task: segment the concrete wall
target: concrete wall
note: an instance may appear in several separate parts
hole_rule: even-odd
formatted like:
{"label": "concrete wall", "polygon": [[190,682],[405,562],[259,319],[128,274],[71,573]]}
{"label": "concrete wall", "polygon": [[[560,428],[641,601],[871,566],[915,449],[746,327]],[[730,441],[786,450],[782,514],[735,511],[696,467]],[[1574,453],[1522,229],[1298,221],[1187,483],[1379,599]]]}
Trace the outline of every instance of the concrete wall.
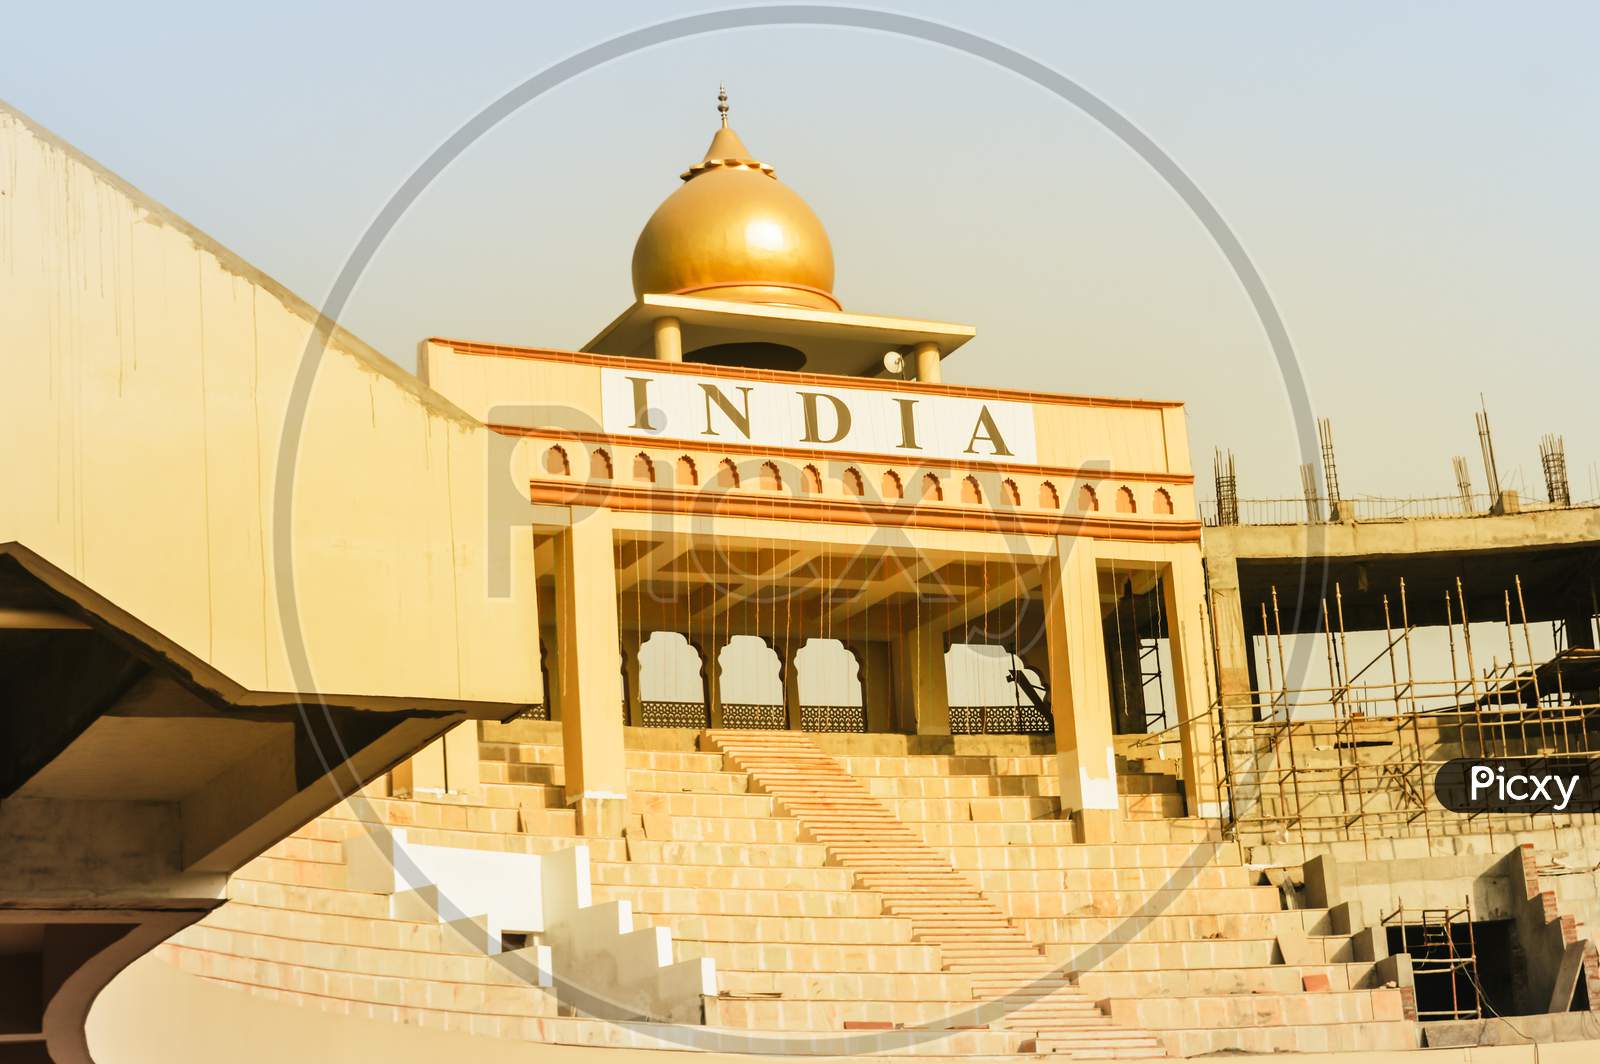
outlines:
{"label": "concrete wall", "polygon": [[[278,474],[279,440],[298,422],[290,392],[318,317],[314,310],[198,231],[18,114],[0,105],[0,435],[0,542],[18,540],[251,690],[288,690],[299,686],[284,647],[278,577],[291,571],[316,688],[325,692],[517,702],[539,701],[531,553],[488,519],[487,487],[519,479],[508,469],[487,476],[490,436],[470,417],[352,337],[335,331],[310,390],[293,486]],[[275,562],[273,522],[292,499],[292,569]],[[497,554],[509,564],[501,596],[488,594],[489,566]]]}

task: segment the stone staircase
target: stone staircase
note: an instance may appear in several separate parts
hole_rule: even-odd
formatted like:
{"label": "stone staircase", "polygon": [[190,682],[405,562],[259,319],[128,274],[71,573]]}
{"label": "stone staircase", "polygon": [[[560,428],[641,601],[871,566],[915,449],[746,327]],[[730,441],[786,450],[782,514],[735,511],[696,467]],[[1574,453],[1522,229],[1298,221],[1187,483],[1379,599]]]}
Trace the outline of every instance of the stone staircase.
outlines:
{"label": "stone staircase", "polygon": [[884,913],[910,919],[913,940],[939,947],[943,971],[973,976],[974,1017],[1034,1036],[1020,1048],[1084,1058],[1164,1057],[1161,1042],[1146,1031],[1114,1025],[1081,990],[1055,972],[1053,962],[966,876],[910,829],[881,801],[802,732],[716,730],[704,734],[703,745],[722,753],[733,767],[748,775],[751,787],[774,797],[782,810],[797,819],[806,835],[827,847],[831,859],[852,872],[858,884],[882,896]]}
{"label": "stone staircase", "polygon": [[[927,843],[942,852],[1101,1009],[1124,1024],[1156,1033],[1175,1056],[1217,1053],[1415,1048],[1419,1034],[1404,989],[1391,987],[1326,909],[1285,909],[1277,889],[1244,863],[1238,845],[1219,840],[1216,823],[1181,816],[1181,799],[1166,761],[1122,761],[1118,774],[1124,815],[1115,844],[1079,844],[1059,805],[1056,769],[1051,754],[1015,737],[964,737],[940,748],[916,738],[817,736],[817,742]],[[1162,796],[1155,806],[1138,801],[1146,795]]]}

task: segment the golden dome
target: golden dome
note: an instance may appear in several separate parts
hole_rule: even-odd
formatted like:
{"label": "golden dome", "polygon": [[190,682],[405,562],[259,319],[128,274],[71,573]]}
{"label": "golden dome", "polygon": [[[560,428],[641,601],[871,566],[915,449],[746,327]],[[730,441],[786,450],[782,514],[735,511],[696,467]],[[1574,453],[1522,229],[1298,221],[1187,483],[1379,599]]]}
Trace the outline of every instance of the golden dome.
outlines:
{"label": "golden dome", "polygon": [[821,222],[800,197],[776,179],[772,167],[755,159],[727,123],[726,93],[718,95],[722,123],[702,161],[680,175],[685,184],[664,200],[643,228],[633,253],[632,274],[635,294],[699,295],[716,299],[837,310],[841,307],[833,296],[834,266],[831,245]]}

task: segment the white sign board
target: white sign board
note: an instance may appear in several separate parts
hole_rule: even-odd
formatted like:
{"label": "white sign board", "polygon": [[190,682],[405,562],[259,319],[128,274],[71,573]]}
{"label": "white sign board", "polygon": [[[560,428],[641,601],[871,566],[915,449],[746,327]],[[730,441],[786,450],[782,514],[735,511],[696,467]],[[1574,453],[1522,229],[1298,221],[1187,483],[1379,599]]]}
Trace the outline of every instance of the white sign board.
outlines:
{"label": "white sign board", "polygon": [[602,425],[607,434],[687,440],[708,446],[730,443],[777,446],[824,451],[848,451],[935,459],[992,461],[1037,464],[1037,448],[1031,404],[909,391],[841,387],[602,368]]}

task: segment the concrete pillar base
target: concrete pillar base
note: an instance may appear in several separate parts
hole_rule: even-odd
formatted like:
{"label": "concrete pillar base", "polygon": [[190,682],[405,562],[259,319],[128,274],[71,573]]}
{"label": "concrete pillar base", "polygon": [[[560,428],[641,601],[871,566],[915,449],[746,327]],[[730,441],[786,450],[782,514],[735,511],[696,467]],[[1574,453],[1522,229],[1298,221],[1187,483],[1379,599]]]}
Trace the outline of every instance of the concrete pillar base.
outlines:
{"label": "concrete pillar base", "polygon": [[1075,840],[1079,843],[1110,843],[1116,841],[1117,825],[1120,819],[1118,811],[1101,809],[1086,809],[1073,812],[1074,834]]}
{"label": "concrete pillar base", "polygon": [[620,837],[626,824],[626,800],[618,797],[584,797],[571,804],[576,812],[577,833],[581,836],[592,837]]}

